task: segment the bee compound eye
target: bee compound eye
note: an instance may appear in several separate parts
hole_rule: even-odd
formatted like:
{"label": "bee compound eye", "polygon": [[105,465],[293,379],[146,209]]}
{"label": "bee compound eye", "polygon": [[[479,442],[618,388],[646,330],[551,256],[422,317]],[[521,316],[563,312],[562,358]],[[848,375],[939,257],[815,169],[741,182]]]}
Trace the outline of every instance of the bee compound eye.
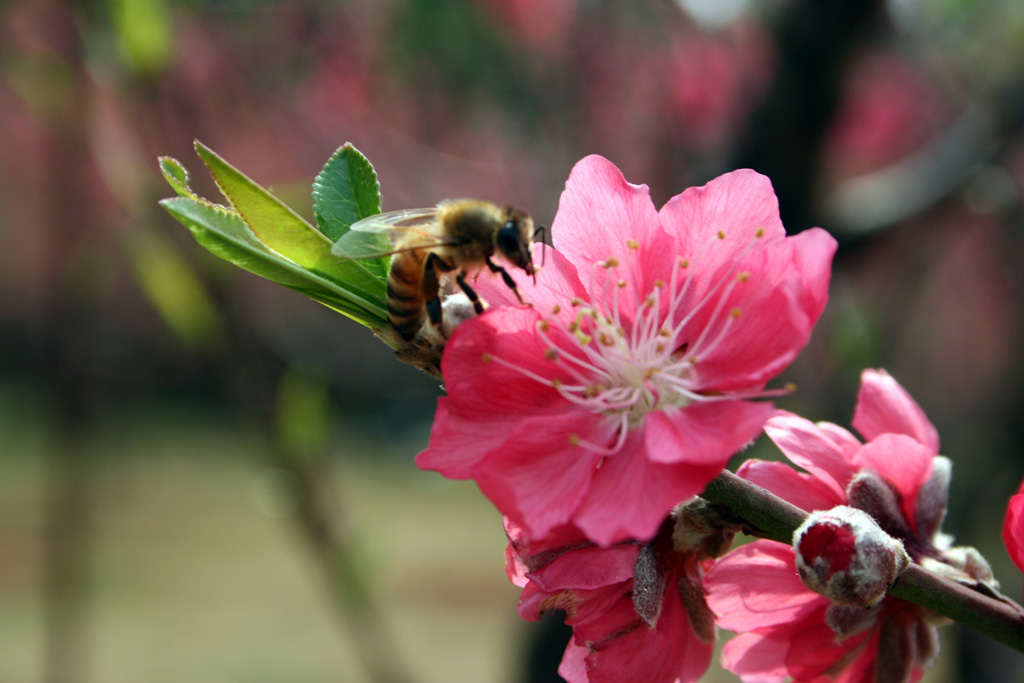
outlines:
{"label": "bee compound eye", "polygon": [[497,237],[497,245],[502,254],[515,262],[518,258],[520,239],[518,227],[514,221],[509,220],[498,230]]}

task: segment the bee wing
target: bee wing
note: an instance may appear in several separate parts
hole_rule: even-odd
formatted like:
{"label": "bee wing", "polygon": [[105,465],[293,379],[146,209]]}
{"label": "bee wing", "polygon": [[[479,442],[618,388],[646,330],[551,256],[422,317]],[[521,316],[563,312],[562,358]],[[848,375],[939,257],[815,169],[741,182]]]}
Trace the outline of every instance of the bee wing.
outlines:
{"label": "bee wing", "polygon": [[407,209],[378,214],[364,218],[352,224],[349,231],[342,236],[332,247],[332,254],[353,259],[367,259],[389,255],[401,250],[395,248],[402,237],[411,234],[417,235],[422,238],[417,240],[414,248],[439,246],[451,243],[451,241],[436,233],[437,207],[419,209]]}

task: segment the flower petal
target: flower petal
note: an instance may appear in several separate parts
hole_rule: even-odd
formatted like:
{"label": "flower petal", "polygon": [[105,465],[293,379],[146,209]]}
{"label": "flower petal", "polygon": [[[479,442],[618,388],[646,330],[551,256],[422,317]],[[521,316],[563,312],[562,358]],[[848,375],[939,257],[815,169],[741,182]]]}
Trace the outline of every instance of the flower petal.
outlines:
{"label": "flower petal", "polygon": [[535,332],[540,316],[532,309],[501,308],[465,322],[458,327],[446,346],[442,366],[449,394],[439,400],[428,448],[417,456],[416,463],[420,468],[438,471],[448,478],[463,479],[470,477],[470,469],[486,455],[517,435],[523,420],[534,415],[555,415],[576,409],[550,385],[527,376],[523,370],[541,376],[557,376],[557,370],[545,357],[546,345]]}
{"label": "flower petal", "polygon": [[[849,683],[866,679],[851,679],[843,675],[850,673],[847,667],[853,664],[853,668],[862,671],[863,662],[860,666],[852,662],[844,667],[840,665],[844,658],[852,653],[857,660],[867,657],[869,662],[874,660],[877,650],[877,643],[859,651],[857,646],[866,639],[871,638],[875,635],[871,630],[853,635],[839,643],[836,642],[836,634],[826,625],[824,615],[808,619],[794,632],[787,651],[786,662],[789,672],[796,680],[805,681],[818,680],[817,676],[827,676],[845,680]],[[837,665],[841,666],[838,672],[834,671]],[[876,680],[872,677],[866,680]]]}
{"label": "flower petal", "polygon": [[708,605],[718,617],[718,626],[735,631],[744,631],[791,622],[799,619],[820,607],[828,604],[827,600],[807,589],[799,580],[796,569],[794,551],[790,546],[768,540],[759,540],[734,550],[717,561],[705,577]]}
{"label": "flower petal", "polygon": [[445,347],[442,368],[453,414],[469,414],[479,422],[495,421],[506,424],[524,416],[573,408],[551,384],[529,377],[526,372],[542,378],[555,378],[560,374],[545,354],[549,347],[536,332],[542,318],[537,311],[526,308],[500,308],[466,321],[457,328]]}
{"label": "flower petal", "polygon": [[786,234],[779,215],[778,202],[770,181],[767,177],[749,169],[740,169],[720,176],[701,187],[689,188],[669,201],[659,213],[662,225],[677,243],[677,252],[688,257],[695,254],[695,249],[717,239],[720,232],[725,235],[730,245],[739,245],[731,249],[710,249],[701,259],[699,266],[712,272],[733,259],[740,248],[754,239],[758,230],[765,231],[761,239],[767,241],[781,240]]}
{"label": "flower petal", "polygon": [[744,401],[715,401],[693,404],[682,410],[649,412],[645,417],[642,429],[648,457],[652,462],[666,464],[683,463],[724,467],[730,457],[753,441],[760,433],[763,425],[775,411],[773,404]]}
{"label": "flower petal", "polygon": [[833,490],[840,499],[845,500],[845,487],[857,470],[843,449],[837,445],[830,434],[824,432],[813,423],[797,415],[781,412],[767,422],[764,429],[766,433],[790,461],[814,475]]}
{"label": "flower petal", "polygon": [[884,433],[864,446],[854,458],[854,464],[859,468],[871,468],[891,483],[900,494],[902,509],[906,520],[915,530],[917,517],[916,511],[918,498],[921,488],[930,478],[933,464],[934,450],[909,436],[900,434]]}
{"label": "flower petal", "polygon": [[605,459],[594,475],[590,488],[573,519],[574,523],[594,542],[605,547],[621,540],[633,539],[645,542],[655,535],[659,526],[674,505],[699,493],[710,479],[721,471],[721,465],[690,465],[683,463],[667,465],[650,462],[639,430],[632,430],[619,453]]}
{"label": "flower petal", "polygon": [[820,479],[808,474],[798,472],[784,463],[749,459],[743,463],[737,472],[737,475],[762,487],[805,511],[826,510],[845,503],[845,498],[837,494],[835,490]]}
{"label": "flower petal", "polygon": [[635,544],[623,544],[607,548],[601,548],[594,546],[575,549],[563,554],[540,570],[530,573],[529,577],[543,590],[549,592],[556,592],[567,589],[596,589],[632,580],[634,575],[634,565],[639,552],[639,546]]}
{"label": "flower petal", "polygon": [[[664,606],[656,627],[652,629],[642,623],[623,633],[617,634],[605,641],[594,643],[591,654],[587,659],[588,683],[691,683],[698,680],[706,672],[711,659],[713,644],[700,641],[692,629],[677,591],[667,591]],[[630,611],[630,605],[620,605],[623,611]]]}
{"label": "flower petal", "polygon": [[568,413],[537,416],[523,420],[514,436],[474,465],[470,474],[482,491],[499,510],[533,537],[542,537],[553,529],[568,522],[588,490],[602,456],[574,442],[577,438],[602,443],[610,439],[616,427],[615,423],[601,416],[582,411]]}
{"label": "flower petal", "polygon": [[508,413],[507,429],[496,428],[492,422],[475,419],[464,411],[453,412],[449,408],[451,400],[445,396],[438,400],[438,405],[428,447],[417,455],[415,461],[418,468],[439,472],[446,477],[454,479],[468,479],[473,466],[489,452],[501,446],[508,438],[511,429],[516,429],[521,419],[513,413]]}
{"label": "flower petal", "polygon": [[785,663],[787,640],[783,634],[776,634],[773,629],[763,629],[767,633],[755,632],[745,633],[732,638],[723,648],[721,658],[723,667],[741,677],[745,683],[781,683],[789,678],[789,673]]}
{"label": "flower petal", "polygon": [[886,371],[868,369],[863,371],[861,385],[852,424],[866,440],[871,440],[884,433],[904,434],[914,438],[931,449],[933,454],[938,453],[940,444],[937,430],[907,391]]}
{"label": "flower petal", "polygon": [[827,300],[831,261],[837,242],[823,230],[813,229],[752,251],[735,265],[726,265],[708,279],[708,287],[724,279],[727,283],[707,302],[697,303],[699,289],[695,291],[692,306],[701,306],[699,313],[689,322],[683,334],[690,344],[688,353],[696,355],[701,386],[708,391],[724,391],[762,385],[787,366],[806,344]]}
{"label": "flower petal", "polygon": [[1024,483],[1020,491],[1010,499],[1003,526],[1002,535],[1007,550],[1011,559],[1018,568],[1024,571]]}
{"label": "flower petal", "polygon": [[577,644],[575,640],[571,638],[567,646],[558,670],[558,674],[568,683],[589,683],[585,661],[590,652],[589,648],[583,645]]}
{"label": "flower petal", "polygon": [[[555,247],[575,265],[584,284],[589,283],[596,264],[616,259],[623,266],[639,259],[635,266],[639,276],[636,282],[628,280],[620,293],[623,312],[628,318],[646,292],[651,291],[654,281],[667,276],[674,258],[671,239],[663,232],[647,186],[629,184],[615,165],[603,157],[591,155],[578,162],[572,170],[560,199],[558,211],[552,225],[552,240]],[[638,250],[627,245],[630,240],[642,247]],[[596,297],[599,292],[591,291],[591,295]]]}

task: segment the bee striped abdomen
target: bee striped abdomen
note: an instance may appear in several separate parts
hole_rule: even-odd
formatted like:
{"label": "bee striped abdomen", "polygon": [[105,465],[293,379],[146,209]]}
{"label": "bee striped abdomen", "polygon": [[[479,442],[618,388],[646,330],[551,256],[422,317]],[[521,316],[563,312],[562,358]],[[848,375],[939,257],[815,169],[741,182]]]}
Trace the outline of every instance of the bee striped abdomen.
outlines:
{"label": "bee striped abdomen", "polygon": [[426,250],[418,249],[397,253],[392,259],[386,288],[389,322],[393,330],[404,340],[408,342],[414,339],[422,326],[424,315],[424,301],[420,292],[420,284],[423,274]]}

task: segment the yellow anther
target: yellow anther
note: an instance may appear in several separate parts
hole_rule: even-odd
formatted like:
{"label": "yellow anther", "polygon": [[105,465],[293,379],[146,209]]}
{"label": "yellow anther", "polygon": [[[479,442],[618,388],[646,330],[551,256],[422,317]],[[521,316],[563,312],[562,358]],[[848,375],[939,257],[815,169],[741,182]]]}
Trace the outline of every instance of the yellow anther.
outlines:
{"label": "yellow anther", "polygon": [[662,288],[666,286],[666,284],[664,280],[659,279],[654,282],[654,286],[657,288]]}
{"label": "yellow anther", "polygon": [[559,314],[561,311],[561,306],[557,304],[552,308],[552,314],[555,315]]}
{"label": "yellow anther", "polygon": [[640,244],[636,241],[631,239],[627,241],[627,246],[630,248],[635,250],[639,248]]}
{"label": "yellow anther", "polygon": [[614,345],[614,339],[605,333],[601,333],[599,337],[599,341],[602,345],[609,346]]}
{"label": "yellow anther", "polygon": [[755,233],[755,238],[759,238],[763,237],[765,233],[765,229],[762,227],[763,228],[758,228],[756,232]]}
{"label": "yellow anther", "polygon": [[542,320],[538,322],[538,329],[543,332],[547,332],[549,330],[550,326],[547,320]]}
{"label": "yellow anther", "polygon": [[740,308],[733,308],[730,312],[730,314],[733,319],[737,319],[741,317],[742,316],[742,312]]}
{"label": "yellow anther", "polygon": [[746,282],[749,280],[750,274],[748,271],[743,271],[737,274],[737,280],[742,282]]}
{"label": "yellow anther", "polygon": [[659,353],[663,353],[665,349],[665,345],[662,343],[658,343],[656,346],[656,352]]}
{"label": "yellow anther", "polygon": [[574,333],[579,329],[579,325],[575,320],[568,325],[568,330],[570,333]]}
{"label": "yellow anther", "polygon": [[689,267],[690,263],[688,259],[684,258],[681,258],[679,262],[679,267],[684,269]]}
{"label": "yellow anther", "polygon": [[668,337],[672,334],[671,333],[667,328],[661,328],[658,333],[659,336]]}
{"label": "yellow anther", "polygon": [[785,384],[785,390],[789,393],[794,393],[797,389],[797,385],[793,382],[790,381]]}
{"label": "yellow anther", "polygon": [[579,436],[575,433],[571,433],[568,437],[569,444],[573,446],[577,446],[580,445],[581,440]]}
{"label": "yellow anther", "polygon": [[481,361],[486,364],[486,363],[490,363],[493,359],[492,355],[488,353],[484,353],[481,357]]}
{"label": "yellow anther", "polygon": [[616,286],[620,288],[624,288],[626,287],[628,283],[624,280],[620,280],[616,282]]}
{"label": "yellow anther", "polygon": [[644,379],[648,380],[658,373],[658,370],[654,368],[648,368],[644,374]]}
{"label": "yellow anther", "polygon": [[551,380],[552,386],[555,388],[559,388],[562,386],[563,382],[561,379],[556,377]]}
{"label": "yellow anther", "polygon": [[545,359],[549,360],[553,360],[557,359],[558,355],[558,351],[553,348],[547,348],[544,352]]}
{"label": "yellow anther", "polygon": [[619,266],[619,262],[616,258],[612,257],[603,262],[601,265],[606,268],[613,268]]}
{"label": "yellow anther", "polygon": [[575,297],[570,300],[570,304],[574,307],[577,307],[583,304],[584,302],[582,299]]}
{"label": "yellow anther", "polygon": [[722,240],[726,239],[726,234],[724,231],[720,230],[717,233],[718,239]]}

